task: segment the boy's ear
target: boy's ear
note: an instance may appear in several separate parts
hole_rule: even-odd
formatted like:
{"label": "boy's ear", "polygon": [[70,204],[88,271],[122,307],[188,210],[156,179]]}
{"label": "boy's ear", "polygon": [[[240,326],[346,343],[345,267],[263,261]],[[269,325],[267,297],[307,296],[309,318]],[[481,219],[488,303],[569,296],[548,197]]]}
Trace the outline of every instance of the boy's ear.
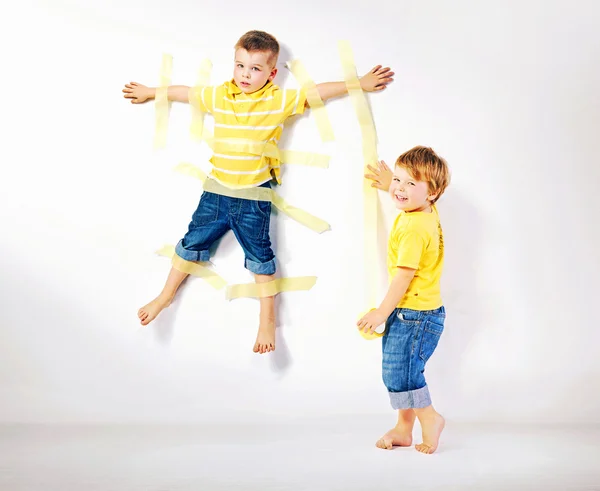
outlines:
{"label": "boy's ear", "polygon": [[436,194],[432,194],[428,195],[427,200],[431,202],[435,201],[437,198],[439,193],[434,193]]}
{"label": "boy's ear", "polygon": [[268,79],[269,81],[273,81],[278,71],[279,70],[275,67],[272,68],[270,75]]}

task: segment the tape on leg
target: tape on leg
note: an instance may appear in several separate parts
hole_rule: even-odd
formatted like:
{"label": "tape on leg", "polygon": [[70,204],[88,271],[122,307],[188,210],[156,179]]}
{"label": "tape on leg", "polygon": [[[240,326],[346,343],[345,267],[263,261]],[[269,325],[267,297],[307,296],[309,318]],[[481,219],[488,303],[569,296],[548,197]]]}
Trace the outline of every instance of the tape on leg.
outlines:
{"label": "tape on leg", "polygon": [[154,148],[161,148],[165,147],[167,138],[168,119],[169,113],[168,88],[171,82],[172,64],[172,56],[168,54],[163,54],[160,72],[160,83],[156,90],[155,97],[155,131]]}
{"label": "tape on leg", "polygon": [[299,277],[279,278],[275,280],[263,283],[253,283],[229,285],[226,291],[226,297],[228,300],[245,297],[254,298],[270,297],[282,292],[299,291],[309,291],[315,284],[318,277],[312,276],[306,276],[304,277]]}
{"label": "tape on leg", "polygon": [[334,141],[333,129],[329,120],[324,103],[319,95],[317,87],[315,83],[310,77],[303,64],[298,60],[294,60],[287,63],[288,67],[300,85],[306,90],[308,102],[316,122],[322,141]]}
{"label": "tape on leg", "polygon": [[175,253],[175,247],[171,245],[165,245],[155,253],[161,256],[172,258],[172,266],[179,271],[201,278],[214,288],[217,289],[221,289],[227,285],[226,281],[214,271],[208,268],[201,263],[184,260]]}
{"label": "tape on leg", "polygon": [[239,189],[234,189],[223,186],[213,179],[207,179],[206,174],[194,165],[187,163],[181,163],[174,169],[178,172],[198,178],[204,182],[203,189],[209,192],[225,196],[260,201],[269,201],[282,212],[291,218],[318,233],[322,233],[330,229],[330,225],[323,220],[313,215],[286,202],[283,198],[270,188],[258,187]]}

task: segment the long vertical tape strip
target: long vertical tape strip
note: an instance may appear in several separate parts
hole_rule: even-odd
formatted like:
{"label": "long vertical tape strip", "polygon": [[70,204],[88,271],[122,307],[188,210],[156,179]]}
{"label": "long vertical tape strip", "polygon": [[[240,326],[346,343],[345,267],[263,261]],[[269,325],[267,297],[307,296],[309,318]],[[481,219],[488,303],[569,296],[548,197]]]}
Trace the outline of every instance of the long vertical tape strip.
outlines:
{"label": "long vertical tape strip", "polygon": [[328,117],[324,103],[319,94],[316,84],[310,77],[303,64],[298,60],[294,60],[287,63],[288,67],[300,85],[306,90],[308,103],[315,119],[320,135],[323,142],[335,140],[332,126]]}
{"label": "long vertical tape strip", "polygon": [[[190,128],[190,134],[193,140],[201,140],[204,132],[204,119],[205,113],[198,108],[196,104],[191,103],[190,99],[190,105],[192,112],[192,120]],[[201,63],[199,70],[196,87],[192,87],[190,90],[190,97],[194,91],[206,87],[210,84],[210,75],[212,68],[212,62],[208,59],[204,59]]]}
{"label": "long vertical tape strip", "polygon": [[208,179],[206,175],[202,170],[190,163],[180,163],[175,169],[177,172],[200,179],[203,183],[204,190],[212,193],[235,198],[239,198],[260,201],[269,201],[281,211],[296,221],[306,226],[317,233],[321,233],[330,230],[330,225],[323,220],[286,202],[283,198],[270,188],[260,187],[237,189],[231,189],[220,184],[213,179]]}
{"label": "long vertical tape strip", "polygon": [[[365,167],[363,174],[368,171],[366,165],[377,163],[377,140],[375,128],[366,97],[363,92],[357,75],[351,45],[346,41],[338,41],[338,48],[344,74],[344,79],[361,128],[362,139],[363,159]],[[363,213],[364,245],[364,264],[365,272],[364,293],[367,312],[375,306],[377,300],[378,270],[376,266],[377,262],[377,231],[378,221],[377,190],[371,186],[367,180],[363,177]],[[366,339],[374,339],[383,335],[379,333],[367,334],[359,332]]]}
{"label": "long vertical tape strip", "polygon": [[173,59],[171,55],[167,54],[163,54],[160,72],[160,83],[156,90],[155,99],[155,129],[154,148],[164,148],[167,140],[168,119],[169,113],[168,88],[171,82],[172,66]]}

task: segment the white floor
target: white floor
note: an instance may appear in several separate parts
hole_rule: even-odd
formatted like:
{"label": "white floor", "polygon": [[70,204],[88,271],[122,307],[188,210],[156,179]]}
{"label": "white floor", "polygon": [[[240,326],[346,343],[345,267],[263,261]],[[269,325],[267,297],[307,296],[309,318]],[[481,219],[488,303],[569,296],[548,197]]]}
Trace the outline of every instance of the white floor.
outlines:
{"label": "white floor", "polygon": [[81,491],[153,491],[284,490],[288,491],[413,490],[600,490],[600,427],[537,427],[525,426],[448,424],[439,452],[427,457],[408,447],[385,452],[374,447],[374,442],[385,429],[384,422],[365,417],[334,422],[330,420],[293,422],[268,426],[233,425],[193,426],[36,426],[8,425],[0,426],[0,490]]}

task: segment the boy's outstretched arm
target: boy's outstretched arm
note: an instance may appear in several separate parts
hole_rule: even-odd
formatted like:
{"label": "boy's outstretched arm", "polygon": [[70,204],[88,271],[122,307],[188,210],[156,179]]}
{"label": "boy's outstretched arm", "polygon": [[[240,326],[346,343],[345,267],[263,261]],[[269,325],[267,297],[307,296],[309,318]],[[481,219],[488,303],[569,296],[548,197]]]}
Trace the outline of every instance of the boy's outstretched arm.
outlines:
{"label": "boy's outstretched arm", "polygon": [[[383,68],[381,65],[378,65],[360,79],[360,84],[363,91],[370,92],[380,91],[386,88],[387,85],[393,81],[394,72],[388,67]],[[316,85],[320,96],[323,101],[343,95],[348,93],[345,82],[324,82]]]}
{"label": "boy's outstretched arm", "polygon": [[380,306],[376,309],[371,311],[362,317],[357,323],[358,328],[366,333],[372,333],[379,326],[384,323],[404,296],[415,274],[416,269],[402,267],[398,267],[397,272],[392,281],[385,297]]}
{"label": "boy's outstretched arm", "polygon": [[[125,98],[130,99],[132,104],[138,104],[146,102],[147,100],[154,99],[156,94],[156,88],[147,86],[135,82],[131,82],[125,85],[123,92]],[[189,102],[188,95],[190,87],[181,85],[168,86],[168,101],[186,102],[185,103]]]}

